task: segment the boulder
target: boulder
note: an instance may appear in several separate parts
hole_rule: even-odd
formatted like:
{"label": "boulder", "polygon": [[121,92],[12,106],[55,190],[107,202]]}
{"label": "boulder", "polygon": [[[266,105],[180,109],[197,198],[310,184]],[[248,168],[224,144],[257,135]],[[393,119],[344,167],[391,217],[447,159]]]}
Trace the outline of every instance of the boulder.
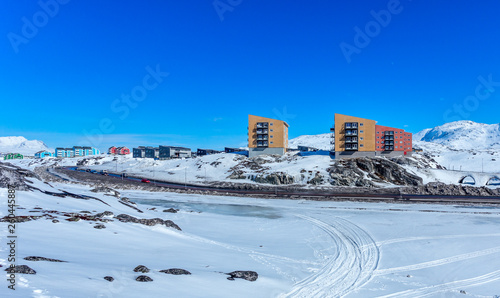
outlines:
{"label": "boulder", "polygon": [[16,266],[7,268],[7,269],[4,270],[8,272],[8,273],[12,273],[27,274],[36,274],[36,271],[26,265],[18,265]]}
{"label": "boulder", "polygon": [[151,270],[150,269],[143,265],[137,265],[139,266],[135,267],[133,271],[136,272],[147,273]]}
{"label": "boulder", "polygon": [[138,276],[136,279],[136,281],[141,282],[151,282],[154,280],[148,276],[142,275]]}
{"label": "boulder", "polygon": [[114,280],[114,278],[110,276],[105,276],[104,279],[110,282],[113,282]]}
{"label": "boulder", "polygon": [[56,259],[42,257],[36,256],[30,256],[23,258],[28,261],[40,261],[57,262],[67,262],[65,261],[64,261]]}
{"label": "boulder", "polygon": [[161,270],[158,272],[167,273],[165,274],[180,275],[190,275],[192,274],[188,271],[183,269],[175,268],[170,268],[172,269]]}
{"label": "boulder", "polygon": [[241,278],[250,281],[255,281],[258,279],[258,275],[257,272],[251,271],[232,271],[234,272],[226,273],[226,274],[231,276],[227,278],[230,280],[234,280],[234,278]]}

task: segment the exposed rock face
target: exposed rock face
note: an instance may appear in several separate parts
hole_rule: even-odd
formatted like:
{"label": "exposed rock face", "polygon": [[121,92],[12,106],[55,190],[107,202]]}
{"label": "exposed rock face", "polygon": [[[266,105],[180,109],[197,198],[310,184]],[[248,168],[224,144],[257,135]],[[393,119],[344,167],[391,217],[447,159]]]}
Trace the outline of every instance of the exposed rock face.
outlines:
{"label": "exposed rock face", "polygon": [[136,281],[141,282],[151,282],[154,280],[148,276],[142,275],[140,277],[139,275],[136,279]]}
{"label": "exposed rock face", "polygon": [[114,278],[110,276],[105,276],[104,279],[110,282],[113,282],[114,280]]}
{"label": "exposed rock face", "polygon": [[136,272],[147,273],[151,270],[150,269],[143,265],[137,265],[139,266],[135,267],[133,271]]}
{"label": "exposed rock face", "polygon": [[98,193],[98,192],[103,193],[106,195],[108,195],[116,197],[120,197],[120,192],[117,191],[111,188],[104,186],[99,186],[95,188],[90,190],[90,191]]}
{"label": "exposed rock face", "polygon": [[105,229],[106,227],[106,226],[102,224],[98,224],[93,227],[96,229]]}
{"label": "exposed rock face", "polygon": [[319,173],[316,173],[314,178],[310,179],[307,183],[309,184],[316,185],[322,184],[324,180],[323,176]]}
{"label": "exposed rock face", "polygon": [[29,256],[24,258],[24,259],[30,261],[40,261],[57,262],[67,262],[65,261],[64,261],[56,259],[42,257],[34,256]]}
{"label": "exposed rock face", "polygon": [[119,214],[121,215],[116,216],[117,219],[122,222],[129,222],[138,223],[150,226],[153,226],[158,224],[162,224],[168,227],[171,227],[178,230],[181,230],[179,226],[176,225],[173,221],[169,220],[164,220],[159,218],[147,219],[139,219],[129,215],[123,214]]}
{"label": "exposed rock face", "polygon": [[161,270],[158,272],[167,273],[165,274],[180,275],[190,275],[192,274],[188,271],[183,269],[175,268],[170,268],[172,269]]}
{"label": "exposed rock face", "polygon": [[331,184],[335,186],[350,186],[373,187],[375,186],[374,182],[385,183],[389,183],[404,186],[422,186],[422,178],[410,173],[394,162],[383,158],[368,158],[362,157],[360,158],[356,158],[340,160],[328,169],[331,179],[332,179]]}
{"label": "exposed rock face", "polygon": [[16,190],[21,191],[25,191],[30,189],[29,185],[27,184],[26,177],[32,177],[38,179],[38,177],[33,172],[19,168],[15,166],[8,164],[4,163],[0,163],[0,188],[8,188],[8,186],[14,186]]}
{"label": "exposed rock face", "polygon": [[433,195],[440,195],[447,196],[452,195],[475,196],[500,196],[500,189],[491,189],[487,187],[476,187],[465,185],[460,185],[446,184],[439,182],[432,182],[422,186],[402,189],[402,193],[412,194]]}
{"label": "exposed rock face", "polygon": [[253,181],[260,183],[266,183],[276,185],[284,185],[293,184],[294,182],[294,177],[282,172],[276,172],[278,173],[274,173],[267,175],[260,175],[255,177]]}
{"label": "exposed rock face", "polygon": [[16,265],[18,266],[14,266],[14,268],[10,268],[10,267],[4,270],[7,271],[9,273],[30,274],[36,274],[36,271],[26,265]]}
{"label": "exposed rock face", "polygon": [[103,211],[105,212],[95,214],[94,216],[97,218],[102,218],[108,216],[113,216],[114,214],[113,212],[109,211]]}
{"label": "exposed rock face", "polygon": [[254,281],[258,279],[258,275],[256,272],[252,271],[234,271],[230,273],[225,273],[228,275],[230,275],[231,276],[227,278],[230,280],[234,280],[234,278],[241,278],[250,281]]}

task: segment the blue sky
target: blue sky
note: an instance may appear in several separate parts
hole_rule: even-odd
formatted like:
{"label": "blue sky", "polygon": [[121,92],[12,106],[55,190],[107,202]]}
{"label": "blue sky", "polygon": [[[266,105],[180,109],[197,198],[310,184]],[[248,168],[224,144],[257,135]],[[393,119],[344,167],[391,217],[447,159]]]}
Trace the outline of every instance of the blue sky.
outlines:
{"label": "blue sky", "polygon": [[51,0],[31,1],[5,0],[0,11],[2,34],[0,49],[1,76],[0,89],[2,100],[0,136],[20,135],[45,141],[50,147],[89,144],[105,149],[111,145],[179,145],[220,149],[224,147],[246,145],[247,114],[286,120],[290,125],[290,137],[328,132],[335,112],[377,120],[380,125],[399,127],[414,132],[455,120],[471,120],[484,123],[497,123],[500,104],[500,38],[498,34],[500,1],[437,3],[433,1],[318,1],[282,1],[242,0],[190,1],[147,0],[143,1]]}

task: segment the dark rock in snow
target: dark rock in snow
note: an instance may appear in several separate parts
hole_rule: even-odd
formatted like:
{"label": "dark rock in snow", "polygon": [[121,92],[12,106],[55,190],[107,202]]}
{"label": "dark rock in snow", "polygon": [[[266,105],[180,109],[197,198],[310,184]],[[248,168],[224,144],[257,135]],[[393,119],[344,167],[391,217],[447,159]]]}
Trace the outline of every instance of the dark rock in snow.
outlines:
{"label": "dark rock in snow", "polygon": [[135,272],[147,273],[151,270],[150,269],[143,265],[140,265],[134,268],[136,269],[132,270]]}
{"label": "dark rock in snow", "polygon": [[171,208],[167,209],[164,209],[163,212],[176,213],[178,212],[178,210]]}
{"label": "dark rock in snow", "polygon": [[106,227],[106,226],[102,224],[98,224],[93,227],[96,229],[105,229]]}
{"label": "dark rock in snow", "polygon": [[183,269],[175,268],[170,268],[172,269],[161,270],[158,272],[167,273],[165,274],[180,275],[190,275],[192,274],[188,271]]}
{"label": "dark rock in snow", "polygon": [[8,272],[8,273],[12,273],[27,274],[36,274],[36,271],[26,265],[18,265],[16,266],[13,268],[10,267],[4,270]]}
{"label": "dark rock in snow", "polygon": [[169,220],[164,220],[159,218],[147,219],[139,219],[129,215],[123,214],[121,214],[116,216],[117,219],[122,222],[127,222],[138,223],[143,224],[149,226],[153,226],[158,224],[162,224],[168,227],[171,227],[178,230],[181,230],[179,226],[176,225],[173,221]]}
{"label": "dark rock in snow", "polygon": [[255,281],[258,279],[258,275],[256,272],[252,271],[232,271],[234,272],[226,273],[227,274],[231,276],[227,278],[230,280],[234,280],[234,278],[241,278],[250,281]]}
{"label": "dark rock in snow", "polygon": [[56,219],[55,219],[51,221],[54,223],[58,223],[60,221]]}
{"label": "dark rock in snow", "polygon": [[110,282],[114,281],[114,278],[110,276],[105,276],[104,279]]}
{"label": "dark rock in snow", "polygon": [[67,262],[65,261],[64,261],[56,259],[42,257],[36,256],[30,256],[23,258],[28,261],[40,261],[57,262]]}
{"label": "dark rock in snow", "polygon": [[139,276],[136,279],[136,281],[141,282],[152,282],[153,280],[153,279],[147,276],[143,275]]}

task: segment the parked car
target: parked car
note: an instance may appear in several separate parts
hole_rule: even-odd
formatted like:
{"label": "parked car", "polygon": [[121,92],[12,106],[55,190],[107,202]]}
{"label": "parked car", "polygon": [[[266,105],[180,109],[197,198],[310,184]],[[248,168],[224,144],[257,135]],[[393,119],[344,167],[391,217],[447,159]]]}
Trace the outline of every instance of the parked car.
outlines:
{"label": "parked car", "polygon": [[123,173],[120,175],[124,178],[127,178],[129,176],[125,173]]}
{"label": "parked car", "polygon": [[144,183],[150,183],[150,180],[146,179],[142,179],[141,182]]}
{"label": "parked car", "polygon": [[87,172],[91,172],[91,170],[89,169],[84,170]]}

